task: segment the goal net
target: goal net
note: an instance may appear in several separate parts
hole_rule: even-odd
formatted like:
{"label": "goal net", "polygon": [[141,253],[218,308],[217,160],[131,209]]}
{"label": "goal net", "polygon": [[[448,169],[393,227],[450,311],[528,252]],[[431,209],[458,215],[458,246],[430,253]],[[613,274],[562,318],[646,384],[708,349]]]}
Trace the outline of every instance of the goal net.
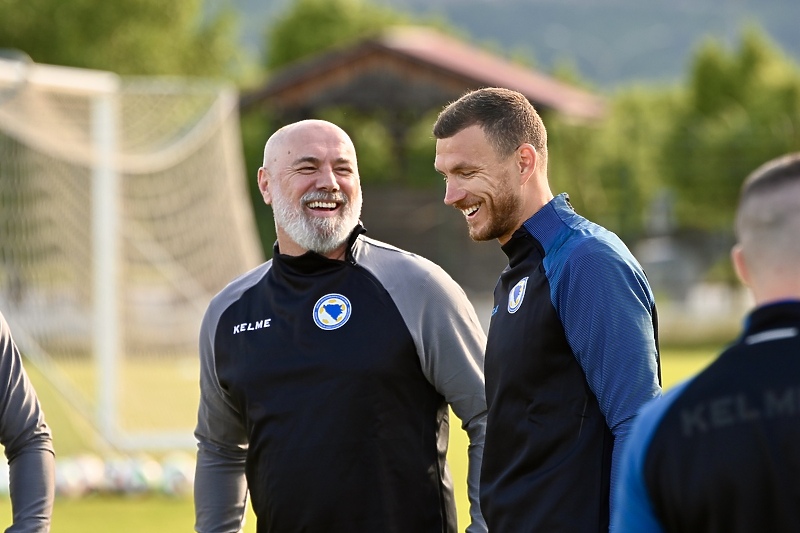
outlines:
{"label": "goal net", "polygon": [[238,123],[237,92],[226,84],[174,78],[121,78],[111,73],[0,59],[0,306],[23,353],[40,369],[68,402],[90,420],[104,441],[121,450],[192,447],[198,392],[197,341],[201,317],[211,297],[230,280],[263,260],[246,188]]}

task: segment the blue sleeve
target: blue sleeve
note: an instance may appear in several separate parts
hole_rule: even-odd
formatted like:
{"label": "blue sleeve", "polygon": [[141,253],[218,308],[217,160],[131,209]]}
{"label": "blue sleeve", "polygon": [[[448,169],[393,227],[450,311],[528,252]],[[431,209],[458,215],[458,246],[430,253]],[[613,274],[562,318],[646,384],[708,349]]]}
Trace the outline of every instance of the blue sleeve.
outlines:
{"label": "blue sleeve", "polygon": [[568,342],[585,374],[589,387],[595,395],[615,440],[612,460],[611,487],[612,492],[619,475],[619,457],[635,415],[644,403],[662,394],[658,376],[658,357],[653,320],[654,299],[643,272],[622,243],[591,238],[582,240],[576,238],[562,246],[551,260],[553,272],[547,271],[550,279],[553,303],[561,319]]}
{"label": "blue sleeve", "polygon": [[659,533],[664,531],[655,514],[650,495],[645,482],[644,473],[645,460],[654,434],[669,407],[686,385],[674,388],[663,398],[657,398],[646,404],[634,422],[629,438],[621,451],[619,481],[616,485],[612,494],[611,530],[615,533]]}

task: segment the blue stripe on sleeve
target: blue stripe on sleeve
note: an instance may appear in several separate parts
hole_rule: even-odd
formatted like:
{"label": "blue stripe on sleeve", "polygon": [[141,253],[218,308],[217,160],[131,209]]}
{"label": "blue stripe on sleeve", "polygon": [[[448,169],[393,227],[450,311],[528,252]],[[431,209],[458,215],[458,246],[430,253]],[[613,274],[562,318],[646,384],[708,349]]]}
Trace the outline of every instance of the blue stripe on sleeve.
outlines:
{"label": "blue stripe on sleeve", "polygon": [[641,267],[624,244],[616,235],[576,214],[563,194],[556,197],[523,225],[541,244],[545,250],[544,266],[551,290],[551,302],[561,319],[567,340],[586,377],[588,385],[597,398],[599,406],[614,437],[615,445],[612,459],[611,488],[613,492],[619,473],[619,457],[636,413],[644,403],[662,394],[658,378],[658,358],[653,320],[654,297]]}

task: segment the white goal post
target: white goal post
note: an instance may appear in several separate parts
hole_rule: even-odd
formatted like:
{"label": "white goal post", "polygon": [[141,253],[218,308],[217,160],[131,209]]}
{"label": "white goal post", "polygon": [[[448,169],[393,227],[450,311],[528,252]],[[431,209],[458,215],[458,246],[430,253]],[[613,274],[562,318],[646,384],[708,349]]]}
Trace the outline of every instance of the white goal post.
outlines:
{"label": "white goal post", "polygon": [[123,450],[193,447],[198,383],[196,346],[202,314],[211,297],[229,281],[263,260],[246,186],[238,120],[238,93],[229,84],[179,78],[122,78],[112,73],[46,65],[0,58],[0,306],[23,353],[36,364],[70,403],[90,419],[106,443]]}

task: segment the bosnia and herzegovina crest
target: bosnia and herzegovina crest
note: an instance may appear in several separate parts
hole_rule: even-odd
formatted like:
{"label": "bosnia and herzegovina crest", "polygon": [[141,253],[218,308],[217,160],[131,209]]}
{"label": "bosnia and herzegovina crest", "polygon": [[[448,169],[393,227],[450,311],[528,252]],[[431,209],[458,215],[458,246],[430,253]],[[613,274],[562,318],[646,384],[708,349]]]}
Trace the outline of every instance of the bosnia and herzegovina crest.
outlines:
{"label": "bosnia and herzegovina crest", "polygon": [[316,325],[323,330],[334,330],[344,325],[349,319],[352,310],[350,301],[344,296],[340,294],[331,293],[320,298],[316,303],[313,310],[313,318]]}
{"label": "bosnia and herzegovina crest", "polygon": [[518,310],[524,298],[526,286],[527,286],[528,277],[524,277],[510,290],[508,300],[508,312],[512,314]]}

